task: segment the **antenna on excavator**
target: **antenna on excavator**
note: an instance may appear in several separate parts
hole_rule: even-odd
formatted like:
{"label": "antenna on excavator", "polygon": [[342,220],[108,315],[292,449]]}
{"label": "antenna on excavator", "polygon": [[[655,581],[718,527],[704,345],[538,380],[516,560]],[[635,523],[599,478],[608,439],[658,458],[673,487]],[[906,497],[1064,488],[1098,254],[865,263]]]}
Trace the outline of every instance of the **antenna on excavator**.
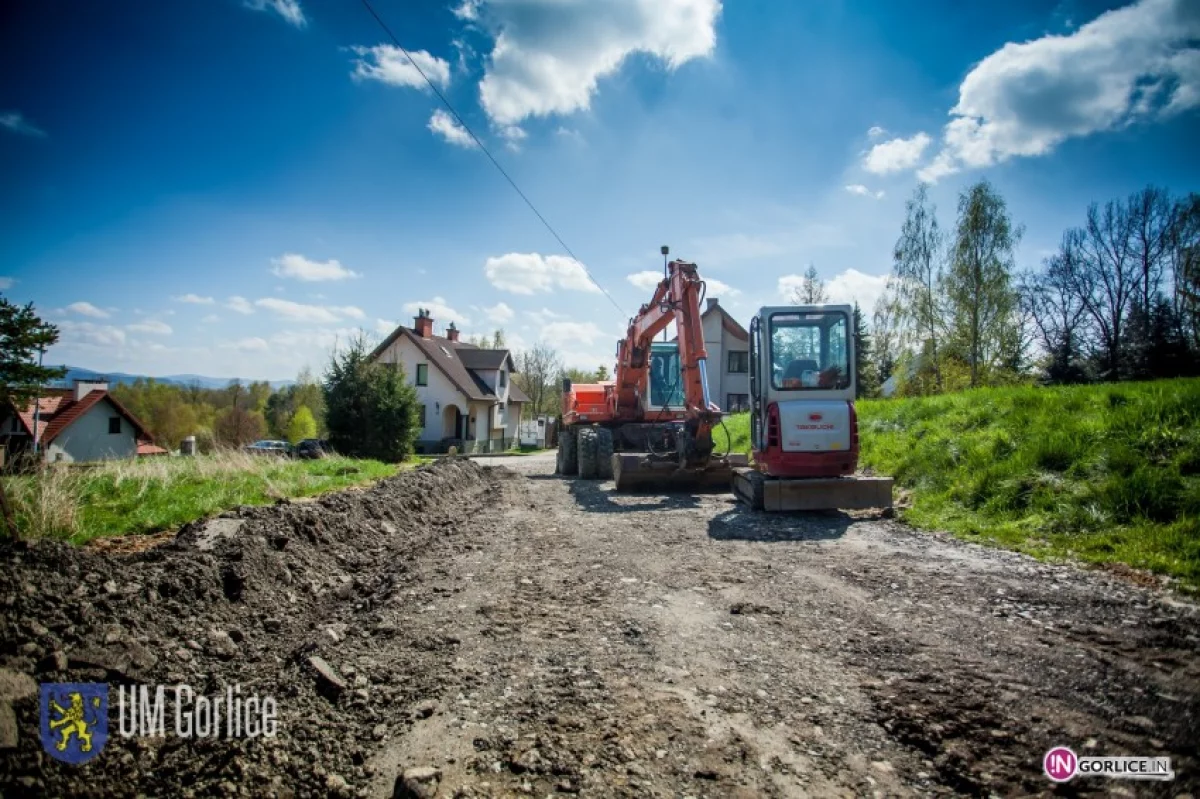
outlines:
{"label": "antenna on excavator", "polygon": [[[663,269],[664,279],[668,279],[668,266],[669,246],[665,245],[661,245],[660,250],[663,257]],[[666,343],[668,334],[666,328],[663,331],[663,341]]]}

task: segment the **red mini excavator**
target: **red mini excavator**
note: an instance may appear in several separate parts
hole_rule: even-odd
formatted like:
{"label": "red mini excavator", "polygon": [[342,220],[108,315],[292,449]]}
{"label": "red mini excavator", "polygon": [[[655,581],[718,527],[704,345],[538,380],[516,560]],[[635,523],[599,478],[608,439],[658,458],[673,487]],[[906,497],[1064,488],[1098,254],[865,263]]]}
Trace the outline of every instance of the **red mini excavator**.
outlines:
{"label": "red mini excavator", "polygon": [[[556,472],[588,479],[613,477],[617,490],[645,488],[698,488],[730,486],[734,467],[748,465],[745,455],[714,453],[713,428],[720,423],[722,412],[709,398],[707,360],[700,310],[705,287],[693,263],[671,260],[652,298],[630,321],[627,333],[619,344],[613,381],[577,385],[564,380]],[[657,342],[653,340],[674,320],[677,332],[676,342]]]}

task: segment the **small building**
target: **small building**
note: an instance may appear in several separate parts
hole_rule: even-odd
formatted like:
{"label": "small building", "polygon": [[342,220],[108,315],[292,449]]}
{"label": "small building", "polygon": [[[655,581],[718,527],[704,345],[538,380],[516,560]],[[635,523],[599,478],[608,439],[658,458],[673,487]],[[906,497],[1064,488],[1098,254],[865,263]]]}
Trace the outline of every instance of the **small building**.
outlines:
{"label": "small building", "polygon": [[72,388],[43,388],[39,398],[23,408],[10,407],[0,409],[0,440],[9,459],[33,451],[35,439],[44,459],[50,462],[84,462],[169,454],[155,444],[152,436],[142,423],[109,393],[107,382],[95,380],[75,380]]}
{"label": "small building", "polygon": [[708,298],[701,316],[705,345],[708,355],[708,367],[707,371],[710,397],[724,412],[737,412],[749,410],[749,338],[747,330],[739,323],[720,305],[717,298]]}
{"label": "small building", "polygon": [[452,445],[465,452],[484,452],[501,451],[512,447],[518,436],[522,408],[530,399],[512,382],[511,375],[516,372],[515,362],[509,349],[485,349],[460,340],[460,331],[451,322],[444,337],[433,334],[434,321],[427,310],[420,309],[411,328],[399,326],[371,354],[372,361],[401,365],[414,386],[421,404],[421,434],[416,444],[419,452],[444,452]]}

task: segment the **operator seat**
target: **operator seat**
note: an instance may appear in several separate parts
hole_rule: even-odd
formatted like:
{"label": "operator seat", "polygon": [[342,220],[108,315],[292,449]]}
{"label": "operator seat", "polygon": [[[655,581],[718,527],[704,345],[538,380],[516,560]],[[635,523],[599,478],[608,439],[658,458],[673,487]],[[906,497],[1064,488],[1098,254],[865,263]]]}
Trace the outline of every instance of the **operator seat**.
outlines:
{"label": "operator seat", "polygon": [[794,359],[787,366],[782,377],[785,386],[788,380],[800,381],[804,372],[808,371],[819,372],[819,365],[815,360],[809,359]]}

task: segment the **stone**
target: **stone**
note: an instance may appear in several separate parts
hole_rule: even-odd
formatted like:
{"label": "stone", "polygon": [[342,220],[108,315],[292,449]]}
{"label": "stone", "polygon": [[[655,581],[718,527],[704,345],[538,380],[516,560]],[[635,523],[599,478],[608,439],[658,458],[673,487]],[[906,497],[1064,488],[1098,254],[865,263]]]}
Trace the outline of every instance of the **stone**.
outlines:
{"label": "stone", "polygon": [[438,768],[429,766],[406,768],[396,783],[394,795],[398,799],[432,799],[436,796],[440,782],[441,772]]}
{"label": "stone", "polygon": [[281,631],[283,627],[283,623],[282,620],[275,618],[267,618],[263,620],[263,627],[266,632],[271,633],[277,633]]}
{"label": "stone", "polygon": [[38,691],[38,684],[26,674],[8,669],[0,669],[0,700],[14,701],[37,695]]}
{"label": "stone", "polygon": [[336,774],[329,774],[326,779],[326,787],[330,794],[336,796],[348,795],[349,791],[349,785],[345,779],[340,775]]}
{"label": "stone", "polygon": [[227,632],[213,629],[209,633],[206,650],[211,654],[224,660],[231,660],[239,654],[238,646]]}
{"label": "stone", "polygon": [[18,726],[15,713],[9,701],[0,699],[0,749],[10,749],[18,746]]}
{"label": "stone", "polygon": [[317,673],[317,690],[332,701],[336,701],[339,696],[344,692],[347,686],[346,682],[334,668],[322,658],[318,656],[313,656],[308,659],[309,666]]}
{"label": "stone", "polygon": [[437,702],[434,700],[425,700],[415,705],[413,712],[414,717],[420,719],[424,719],[428,718],[434,714],[437,708]]}

